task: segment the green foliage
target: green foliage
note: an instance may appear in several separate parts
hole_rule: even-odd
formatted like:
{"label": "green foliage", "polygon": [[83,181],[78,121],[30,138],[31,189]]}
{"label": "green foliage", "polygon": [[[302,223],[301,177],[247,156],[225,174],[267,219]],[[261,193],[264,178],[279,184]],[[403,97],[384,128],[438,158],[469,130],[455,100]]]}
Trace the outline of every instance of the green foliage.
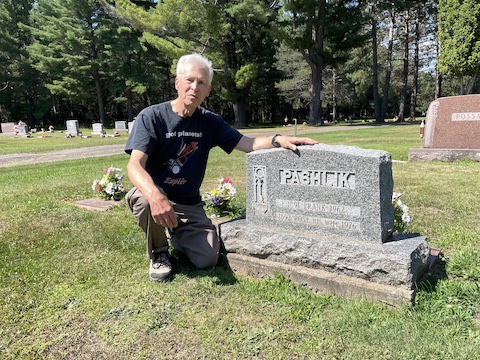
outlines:
{"label": "green foliage", "polygon": [[252,84],[257,75],[258,71],[258,67],[254,64],[246,64],[248,65],[244,65],[236,72],[235,77],[235,83],[237,88],[239,89],[243,89]]}
{"label": "green foliage", "polygon": [[276,84],[281,94],[292,107],[293,109],[297,110],[306,109],[310,101],[310,94],[308,90],[310,85],[310,69],[304,60],[300,52],[287,48],[284,44],[280,46],[278,54],[277,65],[280,71],[282,71],[284,75],[284,79]]}
{"label": "green foliage", "polygon": [[[143,14],[143,21],[157,25],[155,29],[145,26],[148,33],[144,35],[145,39],[168,52],[174,58],[185,53],[195,51],[203,53],[212,60],[217,73],[216,80],[227,93],[220,93],[240,109],[236,114],[246,114],[246,103],[251,102],[261,102],[267,108],[275,97],[274,84],[279,75],[275,67],[274,57],[277,44],[274,38],[275,13],[269,10],[269,2],[248,0],[237,2],[195,2],[183,0],[168,0],[157,4],[155,11]],[[248,120],[245,115],[241,119],[237,116],[236,121],[246,127]]]}
{"label": "green foliage", "polygon": [[33,115],[43,115],[41,107],[50,105],[48,97],[43,86],[41,77],[31,66],[26,48],[32,41],[30,32],[28,28],[30,11],[34,1],[28,0],[23,1],[7,0],[0,0],[0,66],[2,70],[0,74],[0,121],[4,118],[11,121],[16,120],[27,119]]}
{"label": "green foliage", "polygon": [[468,0],[464,1],[454,0],[440,0],[438,8],[439,26],[439,38],[441,46],[440,57],[438,67],[442,73],[457,76],[474,75],[478,75],[480,68],[480,24],[478,20],[480,17],[480,3],[475,0]]}
{"label": "green foliage", "polygon": [[364,41],[365,37],[361,32],[365,19],[362,13],[363,4],[349,1],[336,0],[332,1],[291,0],[285,2],[283,20],[286,26],[282,33],[288,46],[299,51],[310,67],[311,74],[310,93],[310,110],[309,121],[310,125],[323,124],[323,109],[322,105],[323,81],[323,72],[326,66],[335,67],[346,61],[348,52],[352,49],[359,46]]}

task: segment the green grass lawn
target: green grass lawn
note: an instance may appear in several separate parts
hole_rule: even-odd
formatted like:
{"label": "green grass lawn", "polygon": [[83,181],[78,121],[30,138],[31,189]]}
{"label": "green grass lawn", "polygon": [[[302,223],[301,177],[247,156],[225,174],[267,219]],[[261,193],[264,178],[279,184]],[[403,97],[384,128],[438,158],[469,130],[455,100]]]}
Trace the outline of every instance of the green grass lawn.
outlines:
{"label": "green grass lawn", "polygon": [[[429,237],[430,246],[442,249],[441,265],[445,267],[446,277],[431,276],[419,291],[413,305],[395,309],[384,304],[317,294],[280,276],[258,279],[236,275],[221,267],[199,271],[179,257],[175,279],[167,283],[154,283],[149,280],[143,236],[125,203],[106,212],[95,212],[75,207],[71,202],[94,196],[91,187],[92,180],[100,177],[103,167],[111,165],[125,169],[128,158],[124,155],[6,168],[0,168],[0,265],[0,359],[379,359],[480,359],[480,209],[480,164],[469,161],[454,163],[408,163],[408,148],[421,146],[417,126],[404,125],[356,129],[310,134],[314,138],[327,144],[343,144],[389,151],[394,158],[393,173],[396,191],[405,193],[403,200],[409,206],[414,224],[409,230]],[[245,154],[238,152],[227,155],[215,148],[211,154],[209,165],[202,191],[212,189],[218,177],[232,177],[241,199],[245,199]],[[60,134],[46,146],[38,138],[22,139],[0,136],[1,153],[51,150],[86,144],[80,140],[104,140],[125,142],[126,137],[103,139],[66,139]],[[272,134],[283,129],[269,129]]]}
{"label": "green grass lawn", "polygon": [[[52,133],[47,132],[43,133],[39,132],[31,134],[31,138],[24,138],[20,136],[15,137],[14,135],[5,133],[0,136],[0,155],[4,154],[23,153],[33,153],[66,149],[70,149],[94,146],[120,144],[124,144],[128,136],[126,133],[120,133],[118,137],[107,137],[103,138],[98,135],[92,135],[92,129],[80,128],[79,130],[88,138],[77,137],[71,138],[65,138],[65,131],[56,131]],[[115,130],[106,130],[107,134],[113,135]]]}

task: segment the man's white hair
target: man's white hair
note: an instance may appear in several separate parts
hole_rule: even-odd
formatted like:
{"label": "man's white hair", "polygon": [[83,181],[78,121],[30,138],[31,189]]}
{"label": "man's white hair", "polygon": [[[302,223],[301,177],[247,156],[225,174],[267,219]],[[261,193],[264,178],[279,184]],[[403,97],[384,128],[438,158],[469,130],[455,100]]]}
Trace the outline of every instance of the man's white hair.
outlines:
{"label": "man's white hair", "polygon": [[192,54],[184,55],[178,61],[176,69],[176,76],[178,77],[182,75],[189,64],[195,64],[199,66],[208,70],[208,85],[211,85],[214,70],[213,69],[212,62],[202,55],[197,53]]}

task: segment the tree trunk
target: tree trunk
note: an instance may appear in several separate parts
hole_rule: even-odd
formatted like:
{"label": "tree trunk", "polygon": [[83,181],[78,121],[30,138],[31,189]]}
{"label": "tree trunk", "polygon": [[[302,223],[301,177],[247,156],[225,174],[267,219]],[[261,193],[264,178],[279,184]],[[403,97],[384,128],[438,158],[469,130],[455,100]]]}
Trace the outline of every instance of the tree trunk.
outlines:
{"label": "tree trunk", "polygon": [[416,10],[414,32],[414,60],[413,79],[411,99],[410,112],[410,121],[415,121],[416,117],[416,106],[418,90],[419,61],[419,43],[421,34],[420,33],[420,28],[419,24],[420,22],[419,18],[420,14],[420,10],[418,7]]}
{"label": "tree trunk", "polygon": [[320,125],[324,125],[323,116],[323,111],[322,106],[323,98],[322,100],[323,95],[322,90],[323,90],[322,81],[322,71],[323,69],[322,62],[320,59],[319,63],[311,65],[311,82],[312,86],[311,94],[310,109],[309,124],[313,126]]}
{"label": "tree trunk", "polygon": [[377,29],[376,10],[373,5],[372,10],[372,16],[371,20],[372,30],[372,60],[373,58],[372,69],[373,72],[372,79],[373,96],[375,117],[377,123],[381,123],[384,122],[381,116],[381,106],[379,97],[378,86],[378,52],[377,33]]}
{"label": "tree trunk", "polygon": [[237,128],[247,128],[248,126],[247,115],[247,107],[246,102],[244,97],[239,97],[234,101],[233,106],[235,117],[234,127]]}
{"label": "tree trunk", "polygon": [[390,11],[390,16],[389,33],[388,40],[387,61],[387,65],[386,69],[384,89],[382,102],[381,115],[381,122],[385,122],[386,112],[387,114],[388,100],[390,87],[390,83],[392,70],[393,44],[394,31],[395,21],[395,12],[393,8]]}
{"label": "tree trunk", "polygon": [[435,74],[435,99],[441,98],[442,94],[442,81],[443,79],[441,74],[439,71],[438,66],[440,55],[440,46],[438,36],[438,15],[436,11],[434,13],[435,20],[434,18],[435,28],[435,48],[436,56],[435,54],[436,59]]}
{"label": "tree trunk", "polygon": [[104,123],[105,119],[105,113],[104,104],[101,85],[100,78],[100,76],[97,70],[94,70],[94,78],[96,90],[97,98],[97,102],[100,121],[101,123],[105,125]]}
{"label": "tree trunk", "polygon": [[134,121],[133,120],[133,110],[132,91],[129,87],[127,90],[127,114],[128,122]]}
{"label": "tree trunk", "polygon": [[336,87],[337,79],[336,75],[336,71],[337,70],[333,69],[332,83],[333,87],[332,106],[332,121],[335,123],[337,119],[337,104]]}
{"label": "tree trunk", "polygon": [[405,111],[407,94],[409,66],[409,11],[406,9],[404,19],[404,46],[403,64],[402,77],[402,86],[401,90],[400,99],[399,109],[397,121],[400,122],[404,122],[405,118]]}
{"label": "tree trunk", "polygon": [[320,0],[318,15],[319,17],[317,25],[314,32],[314,42],[308,50],[308,56],[306,60],[310,66],[311,72],[311,96],[309,120],[309,124],[315,126],[324,124],[322,104],[323,100],[323,85],[322,81],[323,77],[324,57],[323,59],[325,30],[324,25],[326,14],[326,0]]}

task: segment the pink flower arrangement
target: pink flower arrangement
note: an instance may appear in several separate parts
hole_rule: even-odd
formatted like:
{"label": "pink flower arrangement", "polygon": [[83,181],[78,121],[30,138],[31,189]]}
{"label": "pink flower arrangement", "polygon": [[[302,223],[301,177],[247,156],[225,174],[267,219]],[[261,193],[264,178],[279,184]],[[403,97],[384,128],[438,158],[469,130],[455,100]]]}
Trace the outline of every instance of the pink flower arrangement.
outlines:
{"label": "pink flower arrangement", "polygon": [[212,218],[225,217],[233,218],[243,216],[245,212],[244,208],[239,202],[235,202],[236,190],[231,179],[229,178],[219,178],[217,187],[203,194],[202,199],[205,203],[207,212]]}

